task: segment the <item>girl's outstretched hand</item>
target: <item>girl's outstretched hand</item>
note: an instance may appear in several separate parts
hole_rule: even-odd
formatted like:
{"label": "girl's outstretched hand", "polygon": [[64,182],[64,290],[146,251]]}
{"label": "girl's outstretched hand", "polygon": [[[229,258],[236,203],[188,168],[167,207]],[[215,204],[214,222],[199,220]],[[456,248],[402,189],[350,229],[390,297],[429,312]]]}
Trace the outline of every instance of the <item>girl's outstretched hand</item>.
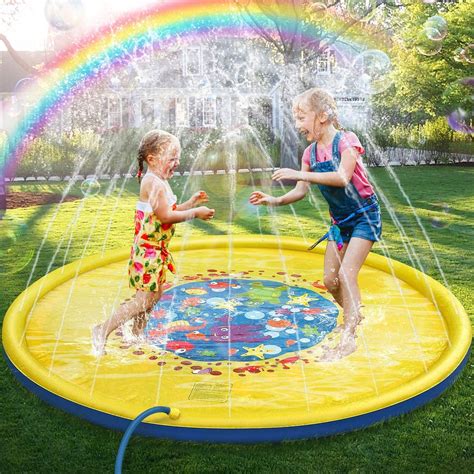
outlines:
{"label": "girl's outstretched hand", "polygon": [[256,205],[268,205],[273,206],[277,205],[277,198],[274,197],[264,193],[260,191],[254,191],[250,196],[249,201],[251,204]]}
{"label": "girl's outstretched hand", "polygon": [[278,181],[285,180],[293,180],[297,181],[301,180],[301,172],[299,171],[287,168],[283,168],[278,170],[272,175],[272,180]]}
{"label": "girl's outstretched hand", "polygon": [[206,192],[204,191],[197,191],[191,198],[192,202],[194,206],[199,204],[204,203],[209,201],[209,198]]}
{"label": "girl's outstretched hand", "polygon": [[215,213],[215,209],[211,209],[205,206],[202,206],[195,209],[195,217],[204,220],[208,220],[213,218]]}

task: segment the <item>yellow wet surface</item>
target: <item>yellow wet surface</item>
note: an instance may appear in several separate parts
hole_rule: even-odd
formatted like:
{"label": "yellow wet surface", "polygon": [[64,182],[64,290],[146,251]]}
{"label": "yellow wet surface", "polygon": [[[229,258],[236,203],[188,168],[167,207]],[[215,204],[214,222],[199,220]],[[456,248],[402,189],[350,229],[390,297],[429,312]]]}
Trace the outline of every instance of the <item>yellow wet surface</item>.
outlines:
{"label": "yellow wet surface", "polygon": [[[446,322],[434,304],[417,290],[391,274],[365,265],[360,272],[359,282],[362,293],[364,319],[357,331],[357,350],[352,354],[330,364],[317,361],[324,344],[331,346],[337,344],[337,335],[331,333],[313,347],[275,357],[268,355],[256,362],[191,360],[176,353],[147,343],[130,344],[118,330],[110,336],[106,355],[98,359],[91,354],[91,327],[104,319],[124,300],[132,295],[127,282],[127,259],[89,270],[60,284],[38,300],[29,313],[26,328],[27,355],[39,365],[40,384],[66,398],[103,411],[131,418],[151,406],[166,405],[181,409],[180,419],[165,422],[177,426],[208,427],[266,427],[318,423],[356,415],[401,401],[405,395],[402,389],[423,379],[449,347]],[[173,251],[179,273],[173,285],[202,281],[216,274],[246,279],[271,280],[317,293],[331,300],[330,296],[322,286],[323,255],[291,249],[241,247],[235,244],[229,254],[229,248],[194,249]]]}

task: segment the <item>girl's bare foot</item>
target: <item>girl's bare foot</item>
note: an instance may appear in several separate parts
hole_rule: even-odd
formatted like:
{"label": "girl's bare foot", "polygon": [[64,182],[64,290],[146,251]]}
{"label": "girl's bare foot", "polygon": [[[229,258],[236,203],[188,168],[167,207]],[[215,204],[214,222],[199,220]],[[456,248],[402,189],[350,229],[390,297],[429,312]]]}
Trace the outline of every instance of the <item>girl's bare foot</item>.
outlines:
{"label": "girl's bare foot", "polygon": [[106,342],[106,336],[104,335],[102,325],[99,324],[93,327],[92,332],[92,349],[93,353],[97,358],[105,354],[106,354],[105,348]]}
{"label": "girl's bare foot", "polygon": [[333,348],[327,348],[318,360],[325,362],[333,361],[338,360],[343,357],[347,356],[354,352],[357,348],[355,339],[356,337],[354,327],[354,332],[349,330],[343,330],[341,333],[341,339],[339,343]]}
{"label": "girl's bare foot", "polygon": [[134,337],[138,339],[142,338],[144,330],[147,324],[147,317],[144,315],[138,315],[133,318],[133,322],[132,333]]}

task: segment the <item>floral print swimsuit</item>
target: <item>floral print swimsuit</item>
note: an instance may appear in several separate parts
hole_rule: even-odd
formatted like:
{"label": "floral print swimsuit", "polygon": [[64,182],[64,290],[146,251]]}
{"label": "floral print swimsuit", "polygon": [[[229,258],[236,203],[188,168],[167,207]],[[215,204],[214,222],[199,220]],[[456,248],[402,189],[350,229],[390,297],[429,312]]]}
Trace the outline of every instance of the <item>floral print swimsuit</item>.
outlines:
{"label": "floral print swimsuit", "polygon": [[[169,243],[175,231],[175,224],[162,224],[155,215],[151,206],[148,202],[138,201],[135,216],[135,233],[134,240],[131,250],[128,270],[130,287],[138,290],[151,291],[158,291],[159,286],[165,282],[167,271],[175,272],[173,260],[168,248]],[[176,206],[176,197],[173,193],[168,183],[151,172],[147,172],[144,177],[151,176],[165,185],[167,202],[174,210]]]}

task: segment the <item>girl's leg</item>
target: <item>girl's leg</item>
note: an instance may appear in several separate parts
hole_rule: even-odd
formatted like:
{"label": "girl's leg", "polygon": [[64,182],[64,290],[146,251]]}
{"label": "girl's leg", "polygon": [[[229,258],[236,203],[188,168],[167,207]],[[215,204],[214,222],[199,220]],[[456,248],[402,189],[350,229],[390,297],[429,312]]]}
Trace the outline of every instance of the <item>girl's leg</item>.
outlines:
{"label": "girl's leg", "polygon": [[[143,334],[145,328],[148,320],[147,315],[148,311],[144,311],[133,317],[133,323],[132,334],[137,337]],[[154,292],[157,294],[152,307],[159,301],[162,295],[163,290],[162,285],[160,285],[157,292]]]}
{"label": "girl's leg", "polygon": [[340,290],[340,284],[338,276],[340,267],[346,251],[348,243],[344,243],[343,247],[339,252],[336,242],[332,241],[328,241],[325,253],[324,262],[324,284],[339,305],[343,308],[343,299]]}
{"label": "girl's leg", "polygon": [[98,355],[105,353],[105,345],[109,334],[122,324],[140,314],[149,311],[159,299],[161,296],[161,291],[154,292],[139,290],[137,290],[134,298],[120,305],[120,306],[112,315],[108,320],[101,324],[95,326],[92,333],[93,339],[93,350]]}
{"label": "girl's leg", "polygon": [[344,319],[344,327],[341,336],[340,344],[334,349],[329,350],[323,355],[323,359],[327,360],[337,358],[351,353],[356,349],[355,338],[355,334],[356,328],[361,319],[360,310],[361,301],[358,283],[358,274],[373,245],[372,241],[355,237],[350,240],[343,260],[339,270],[338,276],[340,288],[340,292],[343,301]]}

